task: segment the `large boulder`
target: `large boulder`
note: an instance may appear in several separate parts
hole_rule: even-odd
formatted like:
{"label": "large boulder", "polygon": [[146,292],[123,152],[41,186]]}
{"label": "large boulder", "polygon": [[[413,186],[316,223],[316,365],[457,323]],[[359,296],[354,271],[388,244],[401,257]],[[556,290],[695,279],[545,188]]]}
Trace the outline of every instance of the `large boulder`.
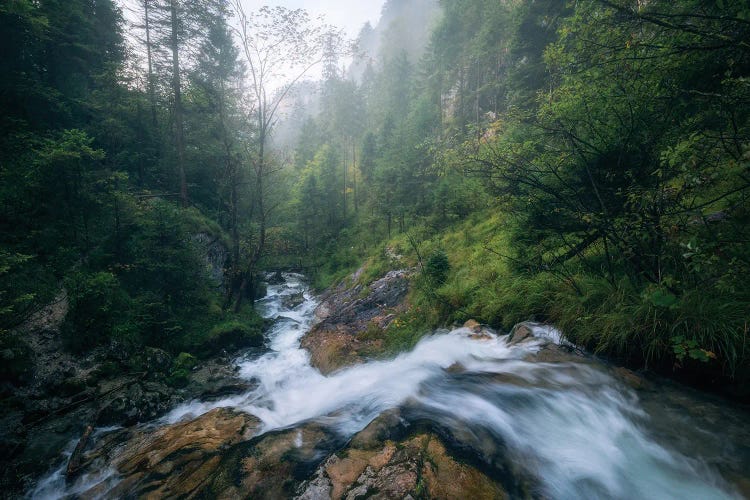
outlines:
{"label": "large boulder", "polygon": [[383,333],[393,320],[408,307],[406,300],[409,289],[410,270],[390,271],[383,277],[369,284],[357,283],[357,278],[362,275],[360,271],[325,294],[315,313],[316,323],[311,330],[302,340],[301,346],[311,352],[311,363],[325,375],[342,367],[361,362],[369,356],[381,350]]}
{"label": "large boulder", "polygon": [[83,497],[92,496],[157,498],[190,496],[203,489],[221,472],[220,468],[224,451],[239,443],[247,441],[256,434],[260,426],[259,420],[253,416],[227,409],[217,409],[191,421],[172,425],[153,430],[124,430],[110,434],[97,442],[91,450],[85,452],[80,468],[85,471],[87,467],[94,468],[100,463],[109,463],[121,478],[116,484],[102,483],[83,493]]}
{"label": "large boulder", "polygon": [[411,434],[400,418],[398,411],[392,411],[384,414],[353,438],[348,447],[330,457],[320,466],[311,479],[301,485],[297,499],[307,500],[330,499],[343,499],[352,500],[362,498],[385,499],[398,498],[471,499],[501,499],[509,498],[503,486],[473,466],[460,462],[448,452],[440,437],[429,431],[414,430]]}

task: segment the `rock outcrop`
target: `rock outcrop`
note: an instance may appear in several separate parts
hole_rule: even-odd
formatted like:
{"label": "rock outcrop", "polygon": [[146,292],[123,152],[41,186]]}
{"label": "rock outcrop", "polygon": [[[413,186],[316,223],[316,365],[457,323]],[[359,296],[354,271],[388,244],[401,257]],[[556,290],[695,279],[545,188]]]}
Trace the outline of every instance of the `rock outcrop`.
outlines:
{"label": "rock outcrop", "polygon": [[397,410],[385,413],[353,438],[348,447],[328,458],[317,470],[312,478],[301,485],[297,500],[343,499],[352,500],[363,498],[384,499],[398,498],[471,499],[503,499],[509,497],[503,486],[473,466],[460,462],[450,454],[439,436],[428,430],[409,433],[404,425],[398,423],[399,415]]}
{"label": "rock outcrop", "polygon": [[124,430],[107,435],[85,452],[79,470],[96,469],[97,464],[106,463],[111,465],[113,473],[110,478],[83,492],[82,497],[103,496],[117,498],[266,498],[270,499],[289,498],[295,494],[296,489],[338,443],[334,435],[317,424],[306,424],[294,429],[272,432],[256,437],[261,425],[254,416],[228,409],[216,409],[193,420],[156,429]]}
{"label": "rock outcrop", "polygon": [[409,289],[409,281],[412,271],[407,270],[391,271],[383,277],[370,284],[356,284],[362,270],[343,282],[326,294],[315,312],[316,323],[308,334],[302,339],[302,347],[310,351],[312,364],[324,374],[330,373],[342,367],[361,362],[382,348],[382,333],[398,315],[407,309],[406,299]]}
{"label": "rock outcrop", "polygon": [[110,464],[121,479],[114,484],[104,481],[83,494],[85,496],[95,496],[148,498],[185,497],[206,489],[220,472],[224,453],[235,444],[250,440],[257,432],[261,424],[256,417],[226,409],[216,409],[194,420],[160,428],[154,431],[144,430],[137,431],[129,430],[113,433],[102,440],[91,450],[85,453],[82,468],[102,462]]}
{"label": "rock outcrop", "polygon": [[208,274],[214,286],[218,289],[223,289],[226,284],[226,278],[225,273],[229,256],[229,252],[226,246],[219,238],[207,233],[197,233],[192,236],[192,239],[204,260]]}

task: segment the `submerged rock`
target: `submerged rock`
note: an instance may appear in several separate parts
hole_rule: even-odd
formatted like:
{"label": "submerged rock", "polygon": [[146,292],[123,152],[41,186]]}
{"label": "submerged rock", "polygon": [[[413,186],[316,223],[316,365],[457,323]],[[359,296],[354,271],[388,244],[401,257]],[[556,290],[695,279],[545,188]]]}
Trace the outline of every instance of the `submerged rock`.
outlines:
{"label": "submerged rock", "polygon": [[282,299],[282,306],[286,309],[293,309],[299,306],[305,301],[304,295],[301,291],[300,293],[296,293],[291,295],[285,296]]}

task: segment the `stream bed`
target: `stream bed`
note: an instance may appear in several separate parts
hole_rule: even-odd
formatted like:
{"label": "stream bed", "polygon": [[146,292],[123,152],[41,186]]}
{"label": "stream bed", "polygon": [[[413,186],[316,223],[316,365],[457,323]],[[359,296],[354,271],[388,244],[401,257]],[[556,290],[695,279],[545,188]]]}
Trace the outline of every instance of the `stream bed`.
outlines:
{"label": "stream bed", "polygon": [[[195,401],[176,407],[163,418],[138,427],[145,434],[195,419],[217,408],[227,408],[258,417],[253,439],[315,423],[329,438],[318,444],[308,474],[382,414],[399,408],[402,426],[428,426],[461,438],[460,452],[482,466],[487,475],[501,475],[509,463],[533,484],[522,495],[537,498],[570,499],[590,498],[689,499],[703,500],[741,498],[747,494],[750,471],[750,416],[729,404],[667,382],[651,381],[646,389],[636,391],[614,375],[612,367],[586,356],[552,359],[537,355],[551,343],[560,343],[560,335],[553,328],[534,327],[535,338],[512,346],[507,335],[475,334],[467,328],[439,331],[421,341],[414,349],[389,360],[367,362],[324,376],[311,366],[309,354],[300,347],[300,340],[311,327],[317,302],[300,275],[285,274],[285,284],[269,286],[268,295],[257,304],[265,317],[277,319],[267,335],[268,353],[237,358],[240,376],[255,383],[251,391],[213,401]],[[65,456],[58,465],[28,493],[28,498],[108,498],[122,495],[123,474],[116,464],[95,461],[75,482],[65,481]],[[305,301],[289,310],[286,298],[303,292]],[[101,441],[122,429],[96,429],[95,439]]]}

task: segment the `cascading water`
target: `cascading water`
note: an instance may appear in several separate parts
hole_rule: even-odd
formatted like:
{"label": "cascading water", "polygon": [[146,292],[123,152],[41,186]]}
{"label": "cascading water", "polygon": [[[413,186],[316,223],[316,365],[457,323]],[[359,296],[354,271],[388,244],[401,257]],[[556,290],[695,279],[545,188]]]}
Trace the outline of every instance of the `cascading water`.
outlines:
{"label": "cascading water", "polygon": [[[549,340],[537,340],[510,347],[505,336],[487,336],[476,340],[467,329],[439,332],[423,340],[411,351],[388,361],[373,361],[324,376],[310,365],[308,354],[298,343],[311,326],[316,302],[304,285],[303,276],[288,274],[285,284],[270,286],[268,296],[258,304],[266,317],[277,319],[268,334],[269,352],[263,356],[238,360],[241,376],[258,382],[256,388],[245,394],[211,402],[196,401],[180,406],[153,425],[165,425],[198,416],[218,407],[231,407],[257,416],[263,423],[262,433],[316,419],[346,439],[365,427],[383,411],[408,405],[411,418],[431,421],[445,428],[462,430],[502,442],[515,463],[539,481],[542,496],[565,499],[592,498],[715,499],[740,497],[699,454],[684,454],[649,432],[650,417],[634,392],[614,379],[602,365],[594,362],[570,362],[548,363],[524,360]],[[60,497],[82,491],[82,484],[66,487],[48,477],[31,496]],[[304,292],[305,302],[291,310],[282,308],[283,297]],[[557,331],[538,331],[539,335],[560,340]],[[112,475],[89,476],[89,481],[113,480]]]}

